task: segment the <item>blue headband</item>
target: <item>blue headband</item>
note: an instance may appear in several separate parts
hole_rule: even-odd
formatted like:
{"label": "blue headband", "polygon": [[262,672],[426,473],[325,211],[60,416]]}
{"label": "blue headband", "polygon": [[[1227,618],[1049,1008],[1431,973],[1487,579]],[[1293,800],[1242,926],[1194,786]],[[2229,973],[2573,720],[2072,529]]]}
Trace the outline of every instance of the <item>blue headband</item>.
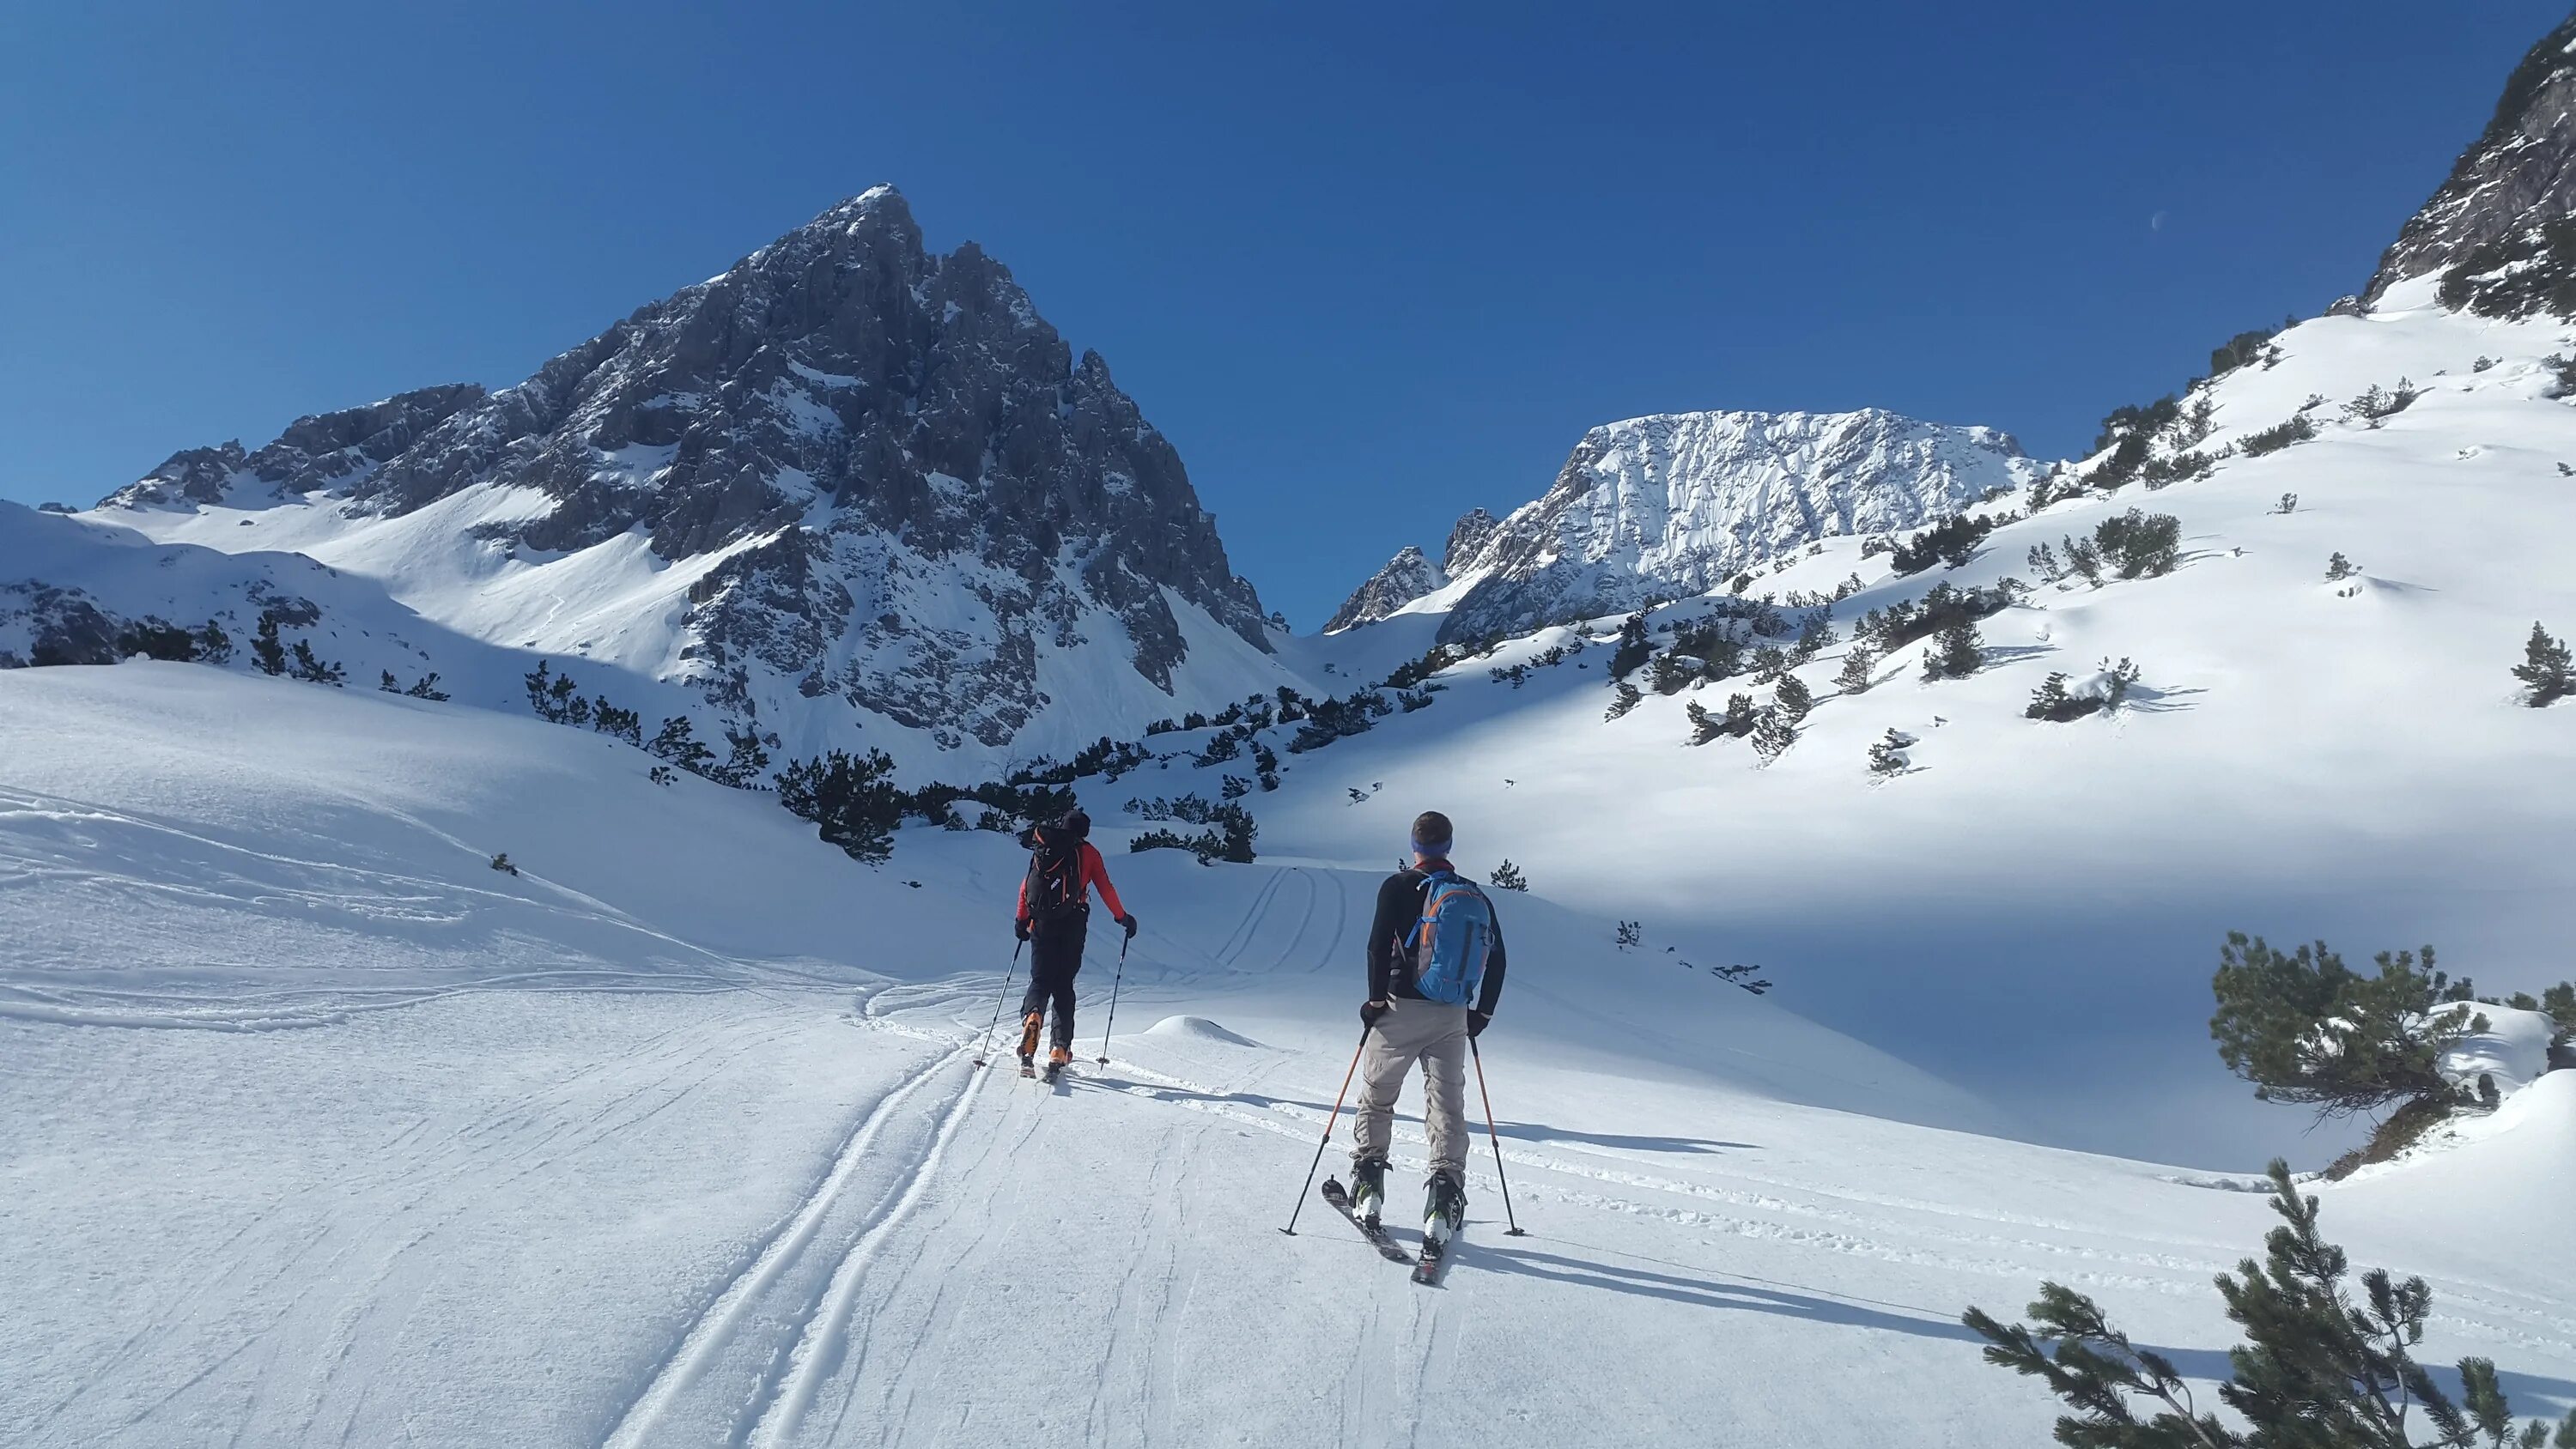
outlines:
{"label": "blue headband", "polygon": [[1453,841],[1426,842],[1415,838],[1410,843],[1415,854],[1430,857],[1446,857],[1452,846]]}

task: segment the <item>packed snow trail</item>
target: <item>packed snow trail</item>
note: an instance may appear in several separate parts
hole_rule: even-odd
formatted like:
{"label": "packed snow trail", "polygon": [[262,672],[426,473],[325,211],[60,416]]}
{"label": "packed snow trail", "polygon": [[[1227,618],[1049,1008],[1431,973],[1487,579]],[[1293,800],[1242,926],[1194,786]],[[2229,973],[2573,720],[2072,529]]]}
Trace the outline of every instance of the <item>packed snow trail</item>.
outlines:
{"label": "packed snow trail", "polygon": [[[2009,1125],[1994,1109],[1867,1047],[1639,952],[1537,896],[1505,900],[1517,965],[1483,1054],[1524,1238],[1508,1238],[1489,1155],[1470,1158],[1468,1226],[1433,1292],[1342,1229],[1280,1236],[1351,1048],[1357,969],[1350,925],[1376,876],[1310,862],[1203,868],[1170,851],[1113,865],[1142,920],[1106,1068],[1084,1061],[1052,1092],[970,1067],[1008,952],[1007,903],[1023,857],[999,836],[909,831],[886,869],[858,868],[765,800],[690,780],[660,788],[633,750],[537,723],[172,665],[0,674],[0,1283],[0,1443],[861,1446],[942,1443],[1535,1445],[1849,1441],[1965,1446],[2044,1441],[2054,1406],[2022,1380],[1983,1367],[1956,1313],[1970,1302],[2010,1314],[2049,1276],[2095,1294],[2132,1331],[2206,1379],[2233,1338],[2208,1279],[2257,1247],[2270,1215],[2242,1185],[1956,1129]],[[2576,1184],[2576,1099],[2537,1084],[2446,1172],[2439,1158],[2328,1190],[2327,1226],[2361,1261],[2426,1274],[2438,1295],[2431,1353],[2493,1355],[2521,1409],[2557,1414],[2576,1401],[2576,1247],[2546,1229]],[[1397,1126],[1391,1202],[1415,1201],[1425,1151],[1410,1090]],[[1104,1005],[1116,944],[1103,928],[1081,982],[1086,1021]]]}

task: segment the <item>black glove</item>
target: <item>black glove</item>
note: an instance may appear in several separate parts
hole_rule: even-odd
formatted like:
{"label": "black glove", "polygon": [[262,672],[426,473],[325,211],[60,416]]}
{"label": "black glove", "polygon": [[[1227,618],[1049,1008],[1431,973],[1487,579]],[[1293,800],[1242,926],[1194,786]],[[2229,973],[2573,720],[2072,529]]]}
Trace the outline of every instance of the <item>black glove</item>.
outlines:
{"label": "black glove", "polygon": [[1032,930],[1032,923],[1030,919],[1024,917],[1016,919],[1015,926],[1015,936],[1018,941],[1025,942],[1031,938]]}
{"label": "black glove", "polygon": [[1118,924],[1123,927],[1127,939],[1132,940],[1137,933],[1139,928],[1137,920],[1131,913],[1118,918]]}
{"label": "black glove", "polygon": [[1365,1027],[1373,1028],[1391,1011],[1391,1003],[1387,1001],[1368,1001],[1363,1004],[1359,1013]]}
{"label": "black glove", "polygon": [[1491,1023],[1492,1017],[1490,1013],[1472,1010],[1468,1014],[1468,1034],[1471,1039],[1478,1037],[1485,1028]]}

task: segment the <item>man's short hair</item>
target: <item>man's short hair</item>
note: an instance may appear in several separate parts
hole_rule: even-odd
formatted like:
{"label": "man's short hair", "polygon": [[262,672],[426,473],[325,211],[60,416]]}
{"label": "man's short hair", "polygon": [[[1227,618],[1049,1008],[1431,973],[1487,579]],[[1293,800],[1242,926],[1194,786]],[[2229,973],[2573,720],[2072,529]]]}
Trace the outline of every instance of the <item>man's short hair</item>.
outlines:
{"label": "man's short hair", "polygon": [[1454,843],[1454,830],[1451,821],[1446,815],[1436,811],[1426,811],[1416,817],[1411,826],[1411,843],[1417,853],[1425,855],[1444,855]]}

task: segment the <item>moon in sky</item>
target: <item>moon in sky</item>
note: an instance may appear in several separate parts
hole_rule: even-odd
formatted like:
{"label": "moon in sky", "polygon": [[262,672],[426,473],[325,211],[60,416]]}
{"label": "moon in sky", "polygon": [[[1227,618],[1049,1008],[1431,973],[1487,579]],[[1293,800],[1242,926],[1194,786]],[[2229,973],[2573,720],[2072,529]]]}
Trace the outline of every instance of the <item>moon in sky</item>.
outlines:
{"label": "moon in sky", "polygon": [[2151,215],[2149,224],[2151,231],[2162,231],[2169,213],[2164,210],[2158,210]]}

